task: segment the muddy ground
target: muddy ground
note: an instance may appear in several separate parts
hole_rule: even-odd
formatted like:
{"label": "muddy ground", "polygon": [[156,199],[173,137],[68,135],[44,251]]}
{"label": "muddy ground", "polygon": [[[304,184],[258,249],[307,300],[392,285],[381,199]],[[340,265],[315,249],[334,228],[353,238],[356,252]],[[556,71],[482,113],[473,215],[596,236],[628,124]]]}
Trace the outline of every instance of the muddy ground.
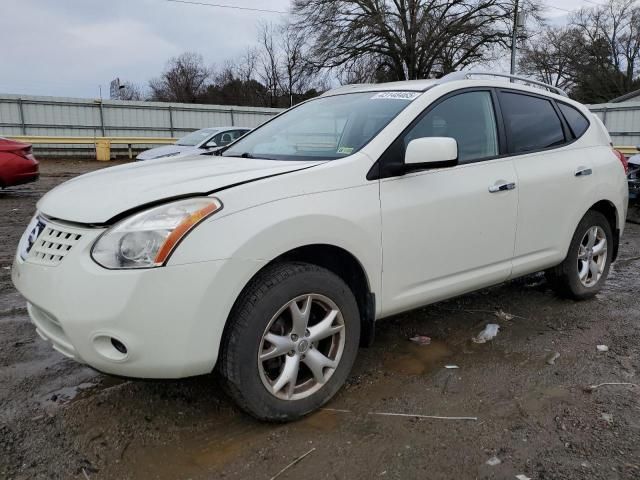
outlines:
{"label": "muddy ground", "polygon": [[[640,225],[628,223],[620,254],[604,291],[594,300],[578,303],[557,298],[539,274],[380,322],[374,347],[361,350],[348,383],[325,409],[291,425],[272,425],[257,422],[238,411],[221,392],[212,376],[176,381],[131,381],[105,376],[64,358],[38,338],[27,317],[22,298],[11,286],[9,269],[18,239],[33,213],[36,200],[55,185],[82,172],[106,166],[95,162],[48,161],[42,164],[42,177],[37,183],[0,192],[0,460],[0,478],[269,479],[302,454],[312,452],[277,478],[282,479],[414,479],[514,479],[519,474],[535,479],[640,479],[640,387],[631,385],[603,385],[589,392],[587,386],[611,382],[640,384]],[[500,332],[492,342],[477,345],[469,340],[488,323],[500,323]],[[375,413],[395,413],[478,418],[474,421],[379,415]],[[417,333],[433,337],[431,345],[417,346],[406,340]],[[511,320],[494,315],[497,310],[514,315]],[[609,345],[609,352],[597,352],[597,344]],[[495,455],[501,462],[493,467],[486,462]],[[557,352],[559,356],[552,365],[546,361]]]}

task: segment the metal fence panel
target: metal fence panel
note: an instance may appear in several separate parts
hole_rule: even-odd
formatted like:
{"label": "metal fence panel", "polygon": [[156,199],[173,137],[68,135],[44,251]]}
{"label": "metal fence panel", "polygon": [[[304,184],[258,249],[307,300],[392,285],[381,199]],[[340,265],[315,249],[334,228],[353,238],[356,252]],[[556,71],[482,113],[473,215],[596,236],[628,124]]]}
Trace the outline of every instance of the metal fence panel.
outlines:
{"label": "metal fence panel", "polygon": [[24,135],[87,136],[134,136],[179,137],[191,131],[206,127],[231,126],[256,127],[281,111],[281,109],[249,107],[149,102],[81,99],[58,97],[5,95],[0,95],[0,136]]}
{"label": "metal fence panel", "polygon": [[612,103],[588,105],[588,108],[599,117],[607,128],[612,138],[614,145],[625,146],[633,146],[640,145],[640,102],[624,102],[620,103]]}

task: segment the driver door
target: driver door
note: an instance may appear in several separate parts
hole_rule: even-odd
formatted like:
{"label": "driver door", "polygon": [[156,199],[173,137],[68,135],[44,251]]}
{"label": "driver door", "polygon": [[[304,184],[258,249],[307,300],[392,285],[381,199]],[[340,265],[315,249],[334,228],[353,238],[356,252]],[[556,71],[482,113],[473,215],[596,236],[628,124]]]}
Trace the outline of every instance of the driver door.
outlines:
{"label": "driver door", "polygon": [[500,157],[504,145],[495,113],[493,93],[489,90],[473,90],[446,96],[428,109],[403,133],[381,158],[379,162],[403,162],[406,145],[414,138],[434,136],[455,138],[458,145],[458,166],[425,170],[381,179],[380,185],[383,255],[383,289],[382,308],[385,316],[507,280],[511,270],[517,215],[517,177],[511,158]]}

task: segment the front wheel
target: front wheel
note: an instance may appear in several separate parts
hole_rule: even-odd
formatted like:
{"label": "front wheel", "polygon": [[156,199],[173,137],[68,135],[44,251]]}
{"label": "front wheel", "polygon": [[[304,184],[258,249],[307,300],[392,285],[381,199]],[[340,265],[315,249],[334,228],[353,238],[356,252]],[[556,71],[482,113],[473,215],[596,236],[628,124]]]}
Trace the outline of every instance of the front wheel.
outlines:
{"label": "front wheel", "polygon": [[561,295],[576,299],[585,299],[593,297],[602,287],[607,277],[612,259],[613,245],[613,236],[610,225],[606,218],[602,213],[595,211],[589,211],[581,220],[573,236],[566,259],[561,264],[546,272],[547,277],[554,289]]}
{"label": "front wheel", "polygon": [[222,375],[227,391],[242,409],[259,419],[273,421],[286,421],[298,418],[322,406],[336,393],[347,378],[357,354],[360,332],[360,323],[358,307],[353,294],[341,278],[326,269],[306,263],[286,263],[269,267],[255,278],[242,294],[233,310],[224,336],[218,370]]}

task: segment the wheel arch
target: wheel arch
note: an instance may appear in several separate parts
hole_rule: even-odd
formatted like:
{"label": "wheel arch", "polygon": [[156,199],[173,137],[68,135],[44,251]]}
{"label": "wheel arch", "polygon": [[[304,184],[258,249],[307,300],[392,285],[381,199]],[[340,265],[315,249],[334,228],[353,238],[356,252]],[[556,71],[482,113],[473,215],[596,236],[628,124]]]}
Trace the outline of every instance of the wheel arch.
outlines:
{"label": "wheel arch", "polygon": [[618,254],[620,237],[620,227],[618,217],[618,212],[616,206],[610,200],[600,200],[592,205],[587,211],[596,211],[604,215],[610,225],[613,236],[613,249],[612,262],[616,259]]}
{"label": "wheel arch", "polygon": [[[230,316],[235,309],[237,304],[252,281],[266,269],[277,263],[296,262],[304,262],[325,268],[338,276],[348,285],[354,295],[359,308],[361,327],[360,346],[370,346],[374,340],[375,308],[375,295],[371,290],[371,284],[364,266],[355,255],[341,247],[323,243],[298,246],[279,255],[263,265],[246,283],[237,297],[231,310]],[[226,321],[225,330],[230,322]]]}

